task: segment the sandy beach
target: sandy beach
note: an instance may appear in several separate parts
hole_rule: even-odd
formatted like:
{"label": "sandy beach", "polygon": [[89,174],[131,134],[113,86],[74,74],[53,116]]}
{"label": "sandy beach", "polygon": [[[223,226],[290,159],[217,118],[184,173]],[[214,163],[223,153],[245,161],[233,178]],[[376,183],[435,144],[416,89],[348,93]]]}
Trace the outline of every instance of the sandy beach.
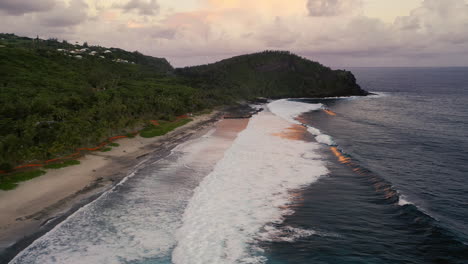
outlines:
{"label": "sandy beach", "polygon": [[211,129],[215,128],[214,132],[233,141],[238,133],[243,130],[248,123],[248,119],[221,119],[223,113],[216,111],[210,114],[195,117],[193,121],[184,126],[178,128],[163,136],[152,138],[143,138],[138,136],[134,138],[126,138],[116,141],[120,146],[114,148],[108,152],[93,152],[79,159],[82,164],[55,170],[48,169],[45,175],[20,184],[16,189],[9,191],[0,191],[0,251],[7,255],[12,255],[6,251],[18,252],[35,238],[51,228],[80,207],[96,198],[119,182],[140,163],[144,161],[147,155],[167,155],[171,149],[189,139],[200,137]]}

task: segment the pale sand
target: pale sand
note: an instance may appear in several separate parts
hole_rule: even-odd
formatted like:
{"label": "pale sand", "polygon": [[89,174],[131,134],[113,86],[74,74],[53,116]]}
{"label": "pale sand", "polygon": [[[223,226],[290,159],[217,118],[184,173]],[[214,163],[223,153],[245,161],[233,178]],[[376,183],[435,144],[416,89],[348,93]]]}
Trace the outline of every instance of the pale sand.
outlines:
{"label": "pale sand", "polygon": [[[9,191],[0,191],[0,251],[10,246],[23,237],[37,232],[43,224],[52,219],[70,212],[73,207],[83,203],[92,197],[109,189],[123,178],[139,163],[144,160],[144,156],[150,153],[166,152],[180,143],[191,137],[200,136],[213,126],[214,122],[220,118],[220,112],[215,112],[211,114],[195,117],[193,121],[163,136],[149,139],[138,136],[132,139],[126,138],[115,141],[121,145],[108,152],[94,152],[79,159],[82,164],[55,170],[48,170],[45,175],[20,184],[16,189]],[[249,119],[223,120],[217,123],[215,133],[219,133],[232,141],[240,131],[244,129]]]}

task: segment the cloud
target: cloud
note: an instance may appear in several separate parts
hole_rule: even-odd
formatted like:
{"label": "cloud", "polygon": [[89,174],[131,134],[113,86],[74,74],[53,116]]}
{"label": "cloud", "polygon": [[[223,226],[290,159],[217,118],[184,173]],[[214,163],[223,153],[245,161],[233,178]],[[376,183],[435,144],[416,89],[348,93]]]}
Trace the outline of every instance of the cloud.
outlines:
{"label": "cloud", "polygon": [[406,16],[397,17],[394,22],[386,22],[381,19],[366,17],[362,11],[362,4],[378,0],[296,0],[286,4],[283,0],[198,0],[206,4],[183,11],[170,9],[162,4],[168,1],[132,0],[56,0],[56,4],[50,9],[39,12],[27,13],[21,16],[2,16],[1,30],[29,36],[54,37],[106,46],[114,46],[129,50],[138,50],[145,54],[167,58],[176,66],[182,66],[210,62],[226,57],[269,49],[288,50],[330,65],[431,66],[466,65],[468,58],[468,7],[465,0],[424,0]]}
{"label": "cloud", "polygon": [[258,36],[260,40],[264,43],[266,48],[279,49],[283,49],[289,47],[294,44],[295,41],[300,38],[300,33],[288,27],[288,23],[285,23],[280,17],[276,17],[274,22],[258,30]]}
{"label": "cloud", "polygon": [[344,14],[351,13],[357,8],[361,8],[362,4],[361,0],[308,0],[307,4],[307,8],[310,16],[318,16],[316,17],[325,16],[336,16]]}
{"label": "cloud", "polygon": [[141,15],[154,15],[159,12],[160,7],[156,0],[130,0],[130,1],[123,5],[115,5],[115,7],[121,8],[127,12],[136,11]]}
{"label": "cloud", "polygon": [[175,29],[167,28],[163,28],[155,27],[150,29],[150,36],[157,39],[165,39],[170,40],[175,38],[177,32]]}
{"label": "cloud", "polygon": [[443,2],[435,0],[425,0],[420,6],[412,11],[409,16],[398,17],[393,25],[394,36],[400,39],[406,40],[406,43],[411,46],[415,43],[426,43],[428,47],[427,49],[435,53],[439,53],[443,50],[450,51],[461,51],[468,52],[468,6],[464,0],[446,0]]}
{"label": "cloud", "polygon": [[121,32],[134,35],[135,38],[140,38],[143,36],[155,39],[160,39],[171,40],[175,38],[177,31],[175,28],[170,28],[159,26],[154,26],[150,25],[140,24],[131,21],[127,23],[125,28],[121,28]]}
{"label": "cloud", "polygon": [[38,18],[41,25],[49,27],[68,27],[77,25],[85,21],[88,17],[87,10],[88,12],[88,5],[82,0],[71,0],[67,7],[63,2],[51,11],[46,13],[41,14]]}
{"label": "cloud", "polygon": [[36,0],[32,1],[28,0],[0,0],[0,10],[10,15],[15,15],[17,16],[33,12],[40,12],[47,11],[53,8],[55,4],[55,0]]}

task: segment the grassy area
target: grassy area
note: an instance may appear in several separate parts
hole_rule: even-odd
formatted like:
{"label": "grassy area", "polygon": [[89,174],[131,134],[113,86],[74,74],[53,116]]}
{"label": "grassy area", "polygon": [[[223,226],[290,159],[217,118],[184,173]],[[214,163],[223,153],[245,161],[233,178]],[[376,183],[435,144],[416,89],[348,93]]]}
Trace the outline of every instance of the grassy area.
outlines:
{"label": "grassy area", "polygon": [[131,133],[127,133],[129,134],[126,134],[127,138],[134,138],[135,136],[135,135]]}
{"label": "grassy area", "polygon": [[46,172],[42,170],[32,170],[34,171],[29,171],[19,172],[7,175],[0,175],[0,189],[3,190],[10,190],[15,189],[18,185],[19,182],[26,181],[40,176],[45,174]]}
{"label": "grassy area", "polygon": [[209,114],[214,110],[210,109],[204,109],[206,110],[199,111],[194,113],[195,116],[206,115],[204,114]]}
{"label": "grassy area", "polygon": [[164,135],[178,127],[182,126],[188,123],[193,120],[192,119],[185,119],[181,119],[177,121],[173,122],[164,122],[162,121],[159,126],[150,125],[142,130],[140,133],[140,136],[145,138],[149,138]]}
{"label": "grassy area", "polygon": [[104,148],[100,151],[103,152],[108,152],[112,150],[112,148],[111,147],[108,147]]}
{"label": "grassy area", "polygon": [[49,169],[58,169],[66,167],[75,165],[79,165],[80,163],[80,161],[76,160],[69,160],[61,163],[51,164],[45,165],[44,168]]}
{"label": "grassy area", "polygon": [[108,146],[115,147],[117,147],[121,145],[117,143],[116,143],[109,143]]}

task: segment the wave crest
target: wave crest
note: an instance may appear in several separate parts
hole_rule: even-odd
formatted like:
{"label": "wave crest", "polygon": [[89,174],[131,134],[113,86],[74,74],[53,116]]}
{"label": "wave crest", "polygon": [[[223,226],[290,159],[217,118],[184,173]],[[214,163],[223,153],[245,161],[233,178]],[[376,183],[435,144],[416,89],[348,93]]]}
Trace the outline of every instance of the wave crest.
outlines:
{"label": "wave crest", "polygon": [[262,263],[265,259],[252,252],[255,243],[263,227],[269,223],[281,223],[285,215],[292,214],[289,205],[291,201],[290,190],[297,190],[314,182],[322,175],[328,173],[323,160],[309,158],[321,146],[316,143],[306,143],[274,136],[271,132],[280,132],[291,125],[270,113],[262,113],[253,117],[244,131],[240,133],[238,137],[222,159],[196,189],[183,216],[183,226],[176,232],[177,246],[173,252],[173,262],[177,264],[198,263]]}

